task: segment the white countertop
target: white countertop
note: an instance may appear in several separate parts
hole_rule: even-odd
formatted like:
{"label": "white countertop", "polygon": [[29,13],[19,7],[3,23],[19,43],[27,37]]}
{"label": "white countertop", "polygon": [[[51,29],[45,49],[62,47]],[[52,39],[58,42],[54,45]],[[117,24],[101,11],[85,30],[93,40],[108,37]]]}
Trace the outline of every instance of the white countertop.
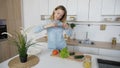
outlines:
{"label": "white countertop", "polygon": [[[64,59],[57,57],[50,56],[51,52],[52,51],[47,49],[41,52],[41,53],[36,56],[38,56],[40,60],[38,64],[32,67],[33,68],[83,68],[83,62],[80,62],[67,59]],[[117,57],[113,58],[115,57],[100,56],[98,55],[94,55],[88,54],[92,56],[92,61],[91,59],[92,63],[92,68],[98,68],[97,59],[98,58],[103,59],[116,61],[120,61],[120,58],[115,58]],[[0,64],[0,68],[9,68],[8,65],[8,63],[12,58],[9,59],[1,63]]]}

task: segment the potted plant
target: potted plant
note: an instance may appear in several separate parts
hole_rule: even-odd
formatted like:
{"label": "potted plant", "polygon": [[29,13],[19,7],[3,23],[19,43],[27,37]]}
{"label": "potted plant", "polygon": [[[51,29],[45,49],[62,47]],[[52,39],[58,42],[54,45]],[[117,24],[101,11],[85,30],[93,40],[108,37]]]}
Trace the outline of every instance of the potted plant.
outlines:
{"label": "potted plant", "polygon": [[33,45],[37,43],[32,41],[34,40],[32,39],[28,40],[27,37],[27,35],[25,31],[23,30],[20,32],[15,32],[15,35],[11,35],[10,33],[4,32],[1,34],[6,34],[11,37],[12,41],[14,44],[14,46],[15,44],[18,50],[19,57],[21,62],[23,63],[27,62],[27,56],[28,58],[27,52],[28,48]]}
{"label": "potted plant", "polygon": [[74,28],[76,25],[77,24],[71,23],[70,26],[73,30]]}

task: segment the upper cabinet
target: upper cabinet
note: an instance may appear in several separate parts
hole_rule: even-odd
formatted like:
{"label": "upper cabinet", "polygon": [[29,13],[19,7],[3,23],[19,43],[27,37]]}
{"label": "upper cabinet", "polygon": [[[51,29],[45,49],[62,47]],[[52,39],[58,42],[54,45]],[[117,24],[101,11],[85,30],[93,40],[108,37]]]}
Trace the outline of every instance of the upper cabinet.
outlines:
{"label": "upper cabinet", "polygon": [[78,0],[78,5],[77,16],[78,14],[77,19],[79,21],[100,21],[101,19],[101,0]]}
{"label": "upper cabinet", "polygon": [[[23,22],[24,28],[27,28],[33,26],[33,24],[37,24],[40,23],[40,17],[41,13],[44,13],[40,11],[42,10],[43,8],[44,10],[44,6],[42,6],[41,5],[40,3],[42,3],[42,1],[46,1],[44,0],[33,0],[35,1],[31,0],[21,0],[22,2],[21,1],[22,5],[22,12]],[[46,10],[43,12],[47,11],[49,10]],[[48,3],[44,3],[46,4]],[[42,5],[45,5],[43,4],[42,4]],[[42,9],[41,7],[42,7],[43,7]]]}
{"label": "upper cabinet", "polygon": [[49,15],[51,15],[52,14],[54,9],[59,5],[62,5],[66,7],[66,0],[49,0]]}
{"label": "upper cabinet", "polygon": [[89,11],[89,20],[87,21],[101,21],[101,2],[103,1],[99,0],[90,0]]}
{"label": "upper cabinet", "polygon": [[48,3],[49,5],[48,1],[49,0],[40,0],[40,15],[48,15]]}
{"label": "upper cabinet", "polygon": [[58,5],[62,5],[66,7],[68,14],[69,15],[76,15],[77,13],[76,14],[77,6],[77,0],[49,0],[49,15],[51,15],[56,6],[57,7]]}
{"label": "upper cabinet", "polygon": [[102,0],[102,15],[120,15],[120,0]]}
{"label": "upper cabinet", "polygon": [[115,13],[116,15],[120,15],[120,0],[116,0],[116,2],[115,7],[116,5],[115,9]]}
{"label": "upper cabinet", "polygon": [[78,5],[77,16],[77,20],[82,21],[87,21],[88,19],[88,17],[89,13],[88,15],[89,11],[89,0],[78,0]]}
{"label": "upper cabinet", "polygon": [[77,1],[79,0],[66,0],[66,7],[68,15],[77,15]]}

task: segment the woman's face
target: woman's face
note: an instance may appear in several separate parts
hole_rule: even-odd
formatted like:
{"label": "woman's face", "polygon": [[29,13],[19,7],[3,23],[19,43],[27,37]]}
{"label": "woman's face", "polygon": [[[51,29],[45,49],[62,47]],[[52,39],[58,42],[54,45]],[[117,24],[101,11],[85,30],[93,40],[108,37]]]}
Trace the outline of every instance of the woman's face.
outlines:
{"label": "woman's face", "polygon": [[58,9],[54,11],[54,20],[59,20],[63,17],[64,13],[64,11],[60,9]]}

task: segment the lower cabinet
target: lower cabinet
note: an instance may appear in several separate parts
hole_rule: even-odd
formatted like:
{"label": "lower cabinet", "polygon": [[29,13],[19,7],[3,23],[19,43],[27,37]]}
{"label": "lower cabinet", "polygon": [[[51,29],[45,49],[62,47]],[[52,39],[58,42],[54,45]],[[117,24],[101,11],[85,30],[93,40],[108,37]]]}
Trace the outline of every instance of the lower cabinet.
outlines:
{"label": "lower cabinet", "polygon": [[71,51],[80,52],[88,54],[97,54],[95,55],[99,54],[99,49],[97,48],[88,47],[80,46],[68,46],[68,50]]}
{"label": "lower cabinet", "polygon": [[68,46],[68,50],[71,52],[79,52],[79,46]]}
{"label": "lower cabinet", "polygon": [[17,54],[16,47],[13,46],[8,43],[8,41],[0,41],[0,63],[16,55]]}
{"label": "lower cabinet", "polygon": [[120,57],[120,50],[116,50],[108,49],[99,49],[99,55],[107,56],[116,57]]}
{"label": "lower cabinet", "polygon": [[98,48],[86,47],[81,47],[83,46],[79,47],[79,51],[85,53],[89,54],[93,54],[98,55],[99,53],[99,49]]}
{"label": "lower cabinet", "polygon": [[88,54],[100,55],[114,57],[120,57],[120,50],[110,49],[97,48],[84,46],[68,46],[68,50],[71,51],[80,52]]}

